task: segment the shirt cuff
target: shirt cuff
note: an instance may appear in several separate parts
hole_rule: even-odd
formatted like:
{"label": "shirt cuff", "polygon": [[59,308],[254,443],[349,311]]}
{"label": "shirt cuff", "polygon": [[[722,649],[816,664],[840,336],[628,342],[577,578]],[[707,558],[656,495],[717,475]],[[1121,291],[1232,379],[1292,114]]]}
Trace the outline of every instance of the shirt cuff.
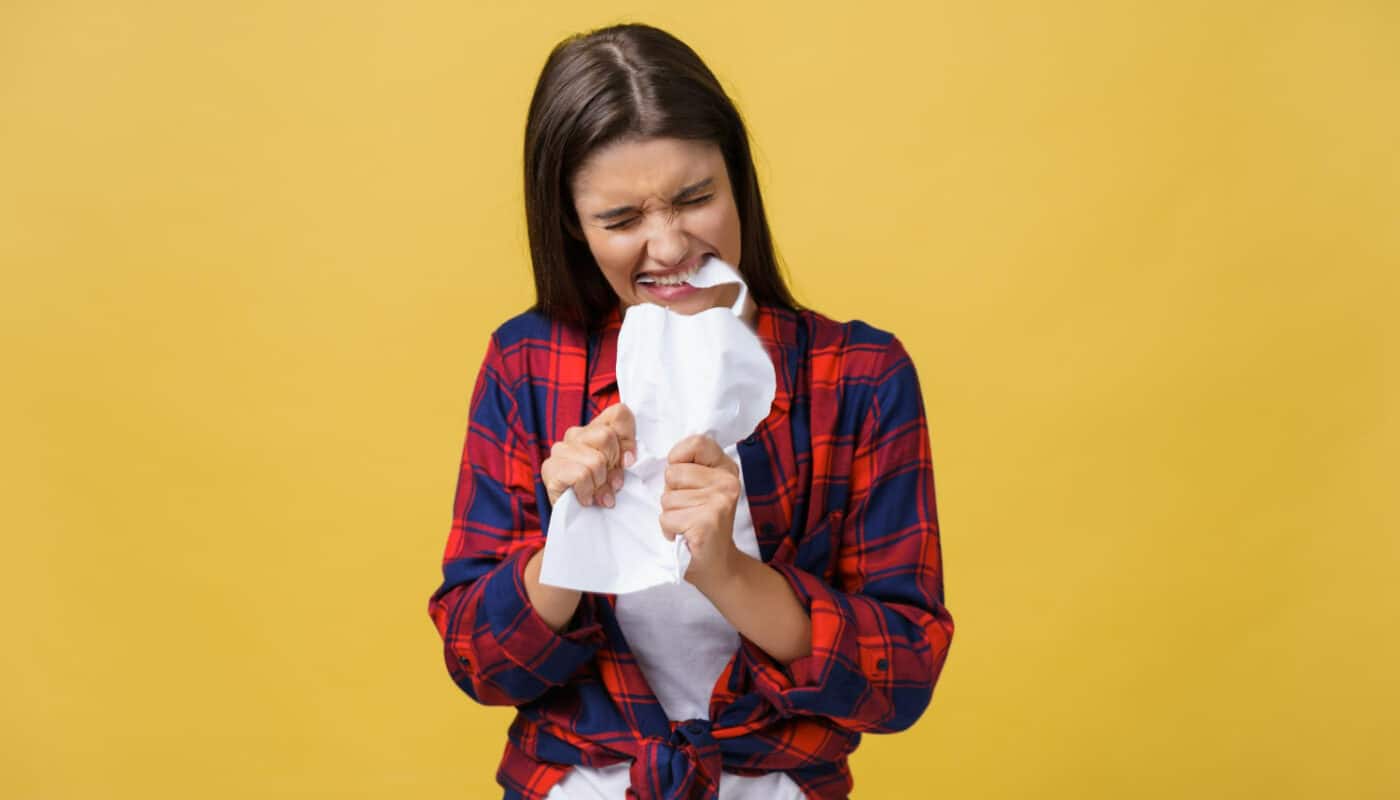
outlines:
{"label": "shirt cuff", "polygon": [[789,564],[768,563],[785,578],[810,615],[812,651],[785,666],[748,640],[743,638],[742,648],[755,680],[755,688],[784,716],[811,714],[844,718],[857,716],[868,700],[874,683],[888,676],[888,663],[883,642],[866,642],[858,635],[854,609],[842,594],[814,575]]}
{"label": "shirt cuff", "polygon": [[541,548],[537,546],[515,551],[489,578],[481,600],[480,613],[501,653],[512,662],[542,682],[555,687],[566,682],[585,664],[592,659],[606,637],[601,626],[596,620],[595,598],[586,592],[580,599],[579,606],[565,631],[557,634],[530,603],[525,584],[524,573],[527,562]]}

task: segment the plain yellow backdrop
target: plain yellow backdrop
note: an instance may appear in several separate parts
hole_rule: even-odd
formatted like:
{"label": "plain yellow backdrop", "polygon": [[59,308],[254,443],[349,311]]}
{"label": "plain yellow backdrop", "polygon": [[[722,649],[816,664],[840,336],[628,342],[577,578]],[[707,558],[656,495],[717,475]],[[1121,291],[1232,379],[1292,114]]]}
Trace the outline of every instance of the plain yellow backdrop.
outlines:
{"label": "plain yellow backdrop", "polygon": [[903,338],[921,374],[932,434],[954,646],[930,710],[910,732],[866,739],[853,761],[857,798],[1392,797],[1400,793],[1400,668],[1395,446],[1397,269],[1400,265],[1400,6],[1389,2],[770,3],[118,2],[48,0],[0,6],[0,332],[3,336],[3,554],[0,558],[0,796],[7,798],[492,797],[508,712],[478,707],[449,681],[425,604],[437,582],[471,387],[490,329],[531,302],[518,155],[529,94],[548,49],[565,34],[630,19],[672,30],[701,52],[747,115],[778,248],[799,299],[832,317],[864,319]]}

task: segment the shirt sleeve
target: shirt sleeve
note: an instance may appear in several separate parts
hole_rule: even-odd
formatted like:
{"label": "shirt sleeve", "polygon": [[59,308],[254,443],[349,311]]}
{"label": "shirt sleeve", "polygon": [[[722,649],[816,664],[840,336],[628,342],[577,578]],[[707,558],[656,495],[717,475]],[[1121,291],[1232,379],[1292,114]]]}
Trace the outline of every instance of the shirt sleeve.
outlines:
{"label": "shirt sleeve", "polygon": [[857,732],[893,732],[910,727],[928,706],[951,641],[954,623],[944,604],[940,548],[928,430],[917,375],[907,353],[897,339],[890,340],[870,407],[863,418],[852,462],[848,511],[830,513],[821,524],[837,549],[833,584],[794,565],[773,563],[812,616],[812,653],[785,666],[745,639],[742,650],[753,673],[757,690],[783,715],[817,715]]}
{"label": "shirt sleeve", "polygon": [[529,602],[524,580],[524,566],[544,542],[537,505],[535,456],[518,412],[497,338],[492,338],[474,389],[454,502],[453,521],[443,560],[443,582],[429,599],[429,614],[443,640],[446,665],[455,683],[478,702],[490,705],[520,705],[567,681],[591,660],[604,639],[601,626],[597,624],[593,596],[585,594],[568,629],[562,635],[554,632]]}

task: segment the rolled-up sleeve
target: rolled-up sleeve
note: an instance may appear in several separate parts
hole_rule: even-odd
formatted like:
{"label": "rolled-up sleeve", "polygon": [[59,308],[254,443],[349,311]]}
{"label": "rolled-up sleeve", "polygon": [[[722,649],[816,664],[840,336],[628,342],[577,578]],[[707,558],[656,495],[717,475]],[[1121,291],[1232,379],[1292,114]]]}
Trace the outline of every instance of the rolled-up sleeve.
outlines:
{"label": "rolled-up sleeve", "polygon": [[856,732],[893,732],[910,727],[925,711],[946,658],[953,633],[953,621],[944,603],[941,557],[928,429],[918,379],[912,363],[899,341],[892,338],[885,350],[871,404],[862,421],[851,466],[849,511],[831,511],[821,523],[837,549],[833,583],[791,564],[771,563],[785,578],[812,618],[812,652],[784,666],[745,639],[743,650],[757,689],[783,715],[818,715]]}
{"label": "rolled-up sleeve", "polygon": [[590,595],[585,595],[567,631],[556,634],[529,602],[524,579],[525,564],[544,543],[536,502],[536,461],[511,391],[512,382],[497,338],[493,336],[475,385],[455,495],[453,520],[442,564],[443,581],[429,599],[428,612],[444,643],[445,663],[455,683],[474,699],[489,705],[519,705],[533,700],[550,688],[565,683],[593,658],[604,637]]}

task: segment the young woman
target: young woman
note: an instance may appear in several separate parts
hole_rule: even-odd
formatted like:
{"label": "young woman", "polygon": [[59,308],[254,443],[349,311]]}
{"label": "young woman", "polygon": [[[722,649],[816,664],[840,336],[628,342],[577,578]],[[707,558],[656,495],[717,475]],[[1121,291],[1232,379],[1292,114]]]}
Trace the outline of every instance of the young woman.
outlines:
{"label": "young woman", "polygon": [[[854,784],[846,762],[863,733],[907,729],[927,708],[954,630],[944,599],[930,450],[919,384],[909,356],[894,336],[860,322],[838,323],[795,304],[779,273],[743,122],[713,74],[690,48],[663,30],[624,24],[568,39],[553,49],[538,80],[525,129],[525,201],[538,304],[501,325],[492,336],[473,396],[442,583],[429,602],[453,680],[477,702],[518,707],[498,776],[508,798],[723,798],[730,800],[845,798]],[[611,506],[636,449],[632,411],[619,403],[614,371],[617,335],[625,308],[652,302],[686,315],[737,301],[737,286],[691,287],[684,279],[710,255],[737,266],[753,298],[743,315],[773,360],[778,386],[770,415],[750,437],[726,451],[706,436],[682,440],[670,453],[658,535],[684,534],[693,557],[683,583],[618,596],[583,593],[539,583],[540,560],[552,504],[570,488],[584,505]]]}

